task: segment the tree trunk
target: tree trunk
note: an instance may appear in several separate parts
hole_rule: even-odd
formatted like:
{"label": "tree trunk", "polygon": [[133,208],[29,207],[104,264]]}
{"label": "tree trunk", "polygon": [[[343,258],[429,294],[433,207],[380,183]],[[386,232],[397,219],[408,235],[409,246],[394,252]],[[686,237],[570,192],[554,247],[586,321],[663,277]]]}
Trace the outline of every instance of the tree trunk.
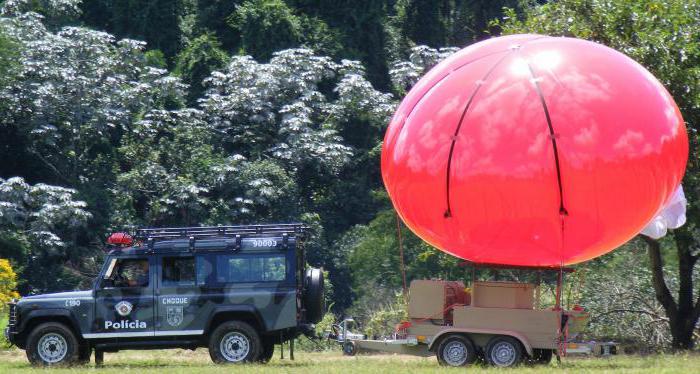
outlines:
{"label": "tree trunk", "polygon": [[674,234],[679,260],[679,266],[678,270],[679,282],[678,296],[676,300],[668,288],[664,277],[663,266],[663,259],[659,242],[646,236],[642,236],[648,246],[648,251],[652,273],[652,281],[656,298],[664,309],[669,320],[669,325],[672,336],[672,348],[678,350],[688,350],[694,348],[693,332],[700,316],[700,298],[694,302],[693,281],[693,269],[699,257],[691,254],[692,237],[684,229],[679,229]]}

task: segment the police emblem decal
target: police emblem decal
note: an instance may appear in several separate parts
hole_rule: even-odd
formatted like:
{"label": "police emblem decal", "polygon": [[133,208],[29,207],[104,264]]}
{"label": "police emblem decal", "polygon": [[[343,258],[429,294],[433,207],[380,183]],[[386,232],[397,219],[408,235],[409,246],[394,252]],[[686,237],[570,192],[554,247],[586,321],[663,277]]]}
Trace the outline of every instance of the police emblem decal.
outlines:
{"label": "police emblem decal", "polygon": [[166,308],[166,318],[167,322],[170,326],[175,327],[179,326],[183,321],[183,306],[170,306]]}
{"label": "police emblem decal", "polygon": [[121,301],[115,305],[115,309],[120,316],[126,316],[130,314],[133,308],[133,306],[130,302],[126,301]]}

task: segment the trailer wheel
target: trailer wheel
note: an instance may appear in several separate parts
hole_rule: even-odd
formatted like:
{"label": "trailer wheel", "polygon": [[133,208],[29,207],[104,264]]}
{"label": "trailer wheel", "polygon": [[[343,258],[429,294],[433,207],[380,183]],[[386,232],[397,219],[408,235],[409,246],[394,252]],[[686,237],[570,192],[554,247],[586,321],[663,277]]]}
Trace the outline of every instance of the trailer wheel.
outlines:
{"label": "trailer wheel", "polygon": [[343,344],[343,354],[349,356],[354,356],[358,353],[358,349],[357,345],[353,342],[352,341],[348,341],[344,343]]}
{"label": "trailer wheel", "polygon": [[517,365],[523,360],[523,348],[521,343],[515,338],[508,336],[496,336],[489,341],[486,350],[486,358],[489,364],[500,367],[512,367]]}
{"label": "trailer wheel", "polygon": [[443,339],[440,343],[437,350],[437,358],[440,365],[457,367],[472,364],[476,358],[476,351],[474,346],[470,340],[466,337],[461,335],[452,335]]}

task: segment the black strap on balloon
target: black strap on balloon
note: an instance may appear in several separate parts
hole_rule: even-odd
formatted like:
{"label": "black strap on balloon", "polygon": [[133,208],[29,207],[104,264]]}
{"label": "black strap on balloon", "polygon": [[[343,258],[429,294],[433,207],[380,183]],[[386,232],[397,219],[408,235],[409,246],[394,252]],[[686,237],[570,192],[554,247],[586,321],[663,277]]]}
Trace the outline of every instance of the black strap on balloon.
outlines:
{"label": "black strap on balloon", "polygon": [[511,54],[509,52],[499,59],[489,70],[480,81],[476,82],[477,86],[472,93],[462,113],[457,127],[451,140],[451,144],[448,158],[446,180],[446,210],[444,214],[444,218],[450,218],[452,215],[450,197],[451,165],[455,146],[457,138],[464,121],[466,114],[483,83],[503,60]]}
{"label": "black strap on balloon", "polygon": [[526,62],[535,88],[540,100],[544,112],[548,127],[552,144],[555,162],[560,201],[560,210],[559,208],[560,215],[564,216],[568,215],[568,213],[564,206],[563,189],[560,166],[557,143],[556,137],[557,137],[553,127],[549,111],[543,94],[541,88],[530,63]]}

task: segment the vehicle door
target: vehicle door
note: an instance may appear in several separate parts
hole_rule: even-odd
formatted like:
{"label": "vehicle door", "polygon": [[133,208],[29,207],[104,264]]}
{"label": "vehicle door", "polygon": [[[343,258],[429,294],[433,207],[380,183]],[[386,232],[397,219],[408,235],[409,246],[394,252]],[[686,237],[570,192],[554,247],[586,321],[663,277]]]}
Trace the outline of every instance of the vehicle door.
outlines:
{"label": "vehicle door", "polygon": [[156,293],[156,336],[201,335],[205,327],[206,318],[202,318],[202,314],[209,314],[202,310],[204,299],[202,298],[204,281],[202,275],[198,275],[198,271],[203,273],[201,256],[196,256],[190,252],[181,254],[164,254],[157,257],[159,263],[158,286]]}
{"label": "vehicle door", "polygon": [[97,283],[95,291],[95,317],[90,334],[86,334],[85,338],[133,337],[154,336],[154,290],[155,278],[153,269],[155,265],[153,256],[145,257],[114,257],[108,258],[108,266],[101,278]]}

